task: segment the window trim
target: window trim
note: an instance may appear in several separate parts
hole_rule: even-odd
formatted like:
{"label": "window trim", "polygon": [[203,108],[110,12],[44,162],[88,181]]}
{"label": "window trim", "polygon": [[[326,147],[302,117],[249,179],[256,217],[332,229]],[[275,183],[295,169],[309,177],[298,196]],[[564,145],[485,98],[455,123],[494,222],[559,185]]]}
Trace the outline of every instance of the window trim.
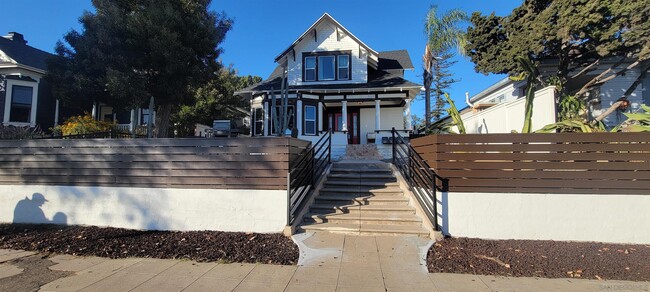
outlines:
{"label": "window trim", "polygon": [[[5,125],[24,126],[28,126],[32,127],[36,126],[37,111],[38,103],[38,94],[39,84],[38,80],[32,81],[19,80],[11,78],[5,78],[5,103],[4,114],[2,123]],[[30,118],[30,122],[11,122],[10,119],[11,103],[12,105],[13,85],[23,86],[32,88],[32,94]]]}
{"label": "window trim", "polygon": [[[331,51],[309,52],[303,52],[302,55],[302,78],[301,78],[303,82],[322,82],[343,81],[347,81],[352,80],[352,51],[346,50],[348,51]],[[319,79],[319,57],[324,56],[334,56],[334,71],[335,79],[325,79],[323,80]],[[348,56],[348,79],[339,79],[339,68],[338,64],[339,56],[343,55]],[[316,57],[315,76],[316,80],[308,80],[305,78],[306,74],[306,58],[310,57]]]}
{"label": "window trim", "polygon": [[[312,104],[304,104],[303,107],[303,135],[312,136],[316,136],[318,133],[318,109],[316,105]],[[314,110],[314,118],[312,119],[308,119],[306,114],[307,112],[307,107],[312,107]],[[307,122],[313,122],[314,124],[314,129],[313,133],[307,132]]]}

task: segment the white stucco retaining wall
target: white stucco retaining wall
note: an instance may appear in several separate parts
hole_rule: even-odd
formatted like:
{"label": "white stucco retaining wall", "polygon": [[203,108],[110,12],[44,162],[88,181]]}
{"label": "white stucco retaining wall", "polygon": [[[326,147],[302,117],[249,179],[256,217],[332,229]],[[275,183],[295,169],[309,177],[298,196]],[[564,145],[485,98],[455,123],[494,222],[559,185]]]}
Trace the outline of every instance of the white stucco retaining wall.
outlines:
{"label": "white stucco retaining wall", "polygon": [[456,237],[466,237],[490,239],[526,239],[623,243],[650,244],[650,210],[650,195],[622,195],[618,194],[606,195],[496,193],[455,193],[438,193],[439,222],[444,233]]}
{"label": "white stucco retaining wall", "polygon": [[[197,189],[137,188],[113,187],[47,186],[30,185],[26,186],[11,186],[0,186],[0,222],[14,222],[15,213],[31,223],[45,223],[64,219],[67,225],[89,225],[152,230],[208,230],[267,233],[282,232],[287,222],[287,190],[243,190]],[[47,222],[38,216],[38,206],[31,201],[35,193],[40,193],[47,201],[40,207]],[[18,207],[19,200],[30,199],[25,206]]]}

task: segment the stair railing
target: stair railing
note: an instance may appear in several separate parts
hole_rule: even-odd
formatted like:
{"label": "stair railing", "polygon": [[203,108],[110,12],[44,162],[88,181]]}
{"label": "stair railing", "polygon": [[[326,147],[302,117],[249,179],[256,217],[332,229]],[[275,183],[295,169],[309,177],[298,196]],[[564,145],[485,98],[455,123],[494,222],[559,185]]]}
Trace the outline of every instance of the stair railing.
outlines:
{"label": "stair railing", "polygon": [[392,127],[392,143],[393,163],[407,182],[411,191],[415,196],[427,217],[432,224],[435,231],[439,230],[437,206],[437,191],[442,191],[446,190],[447,180],[437,175],[435,172],[417,152],[413,149],[408,140],[403,137]]}
{"label": "stair railing", "polygon": [[316,185],[331,162],[331,130],[328,130],[317,142],[303,151],[295,164],[292,165],[288,174],[288,212],[287,219],[288,225],[293,224],[298,214],[303,208],[305,203],[309,201],[309,197],[311,196]]}

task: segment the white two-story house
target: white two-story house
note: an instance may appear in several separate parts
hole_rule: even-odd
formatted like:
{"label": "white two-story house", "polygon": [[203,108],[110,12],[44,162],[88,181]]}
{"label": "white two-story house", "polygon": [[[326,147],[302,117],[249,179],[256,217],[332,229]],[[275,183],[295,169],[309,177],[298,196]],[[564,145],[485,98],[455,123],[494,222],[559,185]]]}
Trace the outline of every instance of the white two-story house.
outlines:
{"label": "white two-story house", "polygon": [[316,142],[323,134],[332,129],[333,134],[332,143],[334,157],[343,153],[347,144],[376,144],[383,155],[387,158],[390,154],[388,141],[382,138],[392,136],[390,131],[393,127],[405,135],[411,130],[410,119],[403,118],[410,115],[410,104],[420,91],[421,85],[405,80],[403,71],[414,69],[407,51],[403,50],[377,52],[359,39],[326,12],[287,48],[276,57],[275,61],[278,65],[268,79],[237,92],[241,96],[251,100],[251,132],[253,136],[272,136],[276,134],[271,120],[272,92],[278,100],[276,108],[279,112],[279,101],[283,70],[286,75],[290,119],[289,129],[297,129],[298,138]]}

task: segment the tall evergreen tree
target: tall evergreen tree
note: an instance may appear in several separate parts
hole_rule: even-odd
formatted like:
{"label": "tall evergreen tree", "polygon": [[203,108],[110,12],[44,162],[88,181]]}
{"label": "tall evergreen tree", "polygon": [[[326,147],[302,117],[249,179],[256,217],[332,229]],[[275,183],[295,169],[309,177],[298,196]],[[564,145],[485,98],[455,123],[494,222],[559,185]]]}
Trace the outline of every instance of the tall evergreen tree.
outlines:
{"label": "tall evergreen tree", "polygon": [[170,117],[173,108],[188,102],[194,95],[192,90],[214,78],[219,66],[217,59],[222,51],[219,46],[232,26],[232,20],[223,15],[208,11],[211,0],[92,0],[95,13],[86,12],[79,18],[83,28],[81,32],[73,30],[64,36],[64,41],[57,44],[56,52],[61,58],[50,61],[50,73],[48,77],[52,80],[55,95],[65,101],[80,100],[100,101],[119,109],[127,109],[145,105],[151,97],[155,97],[157,137],[167,137]]}
{"label": "tall evergreen tree", "polygon": [[434,122],[440,119],[446,112],[447,102],[444,94],[451,85],[460,80],[452,78],[453,74],[448,69],[457,62],[452,60],[453,54],[446,53],[440,56],[440,58],[436,60],[438,61],[433,63],[432,72],[432,86],[434,102],[433,108],[430,112]]}
{"label": "tall evergreen tree", "polygon": [[[427,13],[425,20],[425,26],[424,30],[427,40],[425,51],[423,58],[424,67],[423,74],[423,80],[425,91],[425,128],[428,130],[432,121],[431,118],[431,90],[435,79],[440,80],[436,86],[445,84],[444,80],[450,81],[449,76],[434,76],[437,74],[449,74],[440,71],[433,68],[442,68],[444,72],[444,67],[437,64],[441,62],[446,55],[453,55],[453,50],[457,49],[462,53],[464,52],[465,38],[465,33],[460,27],[461,23],[467,20],[467,15],[462,10],[456,9],[450,11],[442,15],[438,15],[438,10],[436,6],[432,6]],[[437,100],[444,88],[435,88]]]}

